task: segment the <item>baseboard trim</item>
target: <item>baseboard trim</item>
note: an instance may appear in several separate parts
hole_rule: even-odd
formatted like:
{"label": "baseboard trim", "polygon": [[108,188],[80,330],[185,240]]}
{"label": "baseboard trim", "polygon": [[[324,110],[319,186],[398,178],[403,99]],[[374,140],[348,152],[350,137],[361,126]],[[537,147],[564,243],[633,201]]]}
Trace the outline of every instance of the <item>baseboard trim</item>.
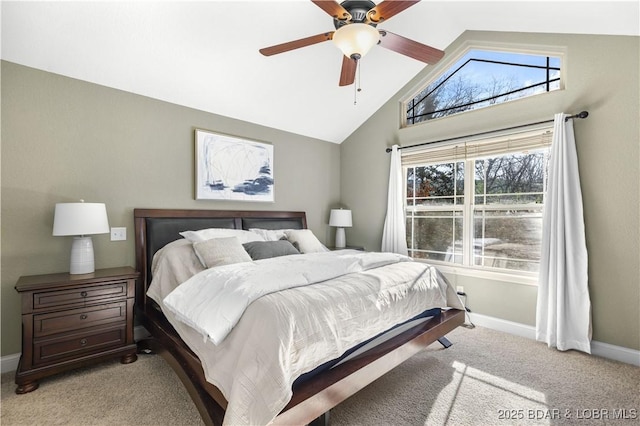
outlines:
{"label": "baseboard trim", "polygon": [[592,354],[598,356],[622,362],[640,367],[640,351],[618,346],[596,341],[591,341],[591,348]]}
{"label": "baseboard trim", "polygon": [[[469,317],[474,324],[480,326],[535,340],[535,327],[497,318],[475,313],[469,313]],[[591,341],[591,353],[593,355],[637,366],[640,366],[640,351],[618,346],[596,341]]]}
{"label": "baseboard trim", "polygon": [[[21,354],[17,353],[15,354],[8,355],[0,358],[0,370],[2,374],[14,371],[16,371],[18,366]],[[135,326],[134,329],[134,340],[137,341],[146,337],[149,336],[149,332],[142,326]]]}
{"label": "baseboard trim", "polygon": [[21,353],[16,353],[18,354],[13,354],[1,357],[0,360],[0,370],[2,374],[10,372],[17,370],[17,368]]}

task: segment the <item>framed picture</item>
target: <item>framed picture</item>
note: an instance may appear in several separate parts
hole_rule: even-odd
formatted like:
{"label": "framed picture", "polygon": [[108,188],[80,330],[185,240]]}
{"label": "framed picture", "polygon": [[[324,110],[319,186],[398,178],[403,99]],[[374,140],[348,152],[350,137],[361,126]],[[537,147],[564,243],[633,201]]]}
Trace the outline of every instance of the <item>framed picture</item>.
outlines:
{"label": "framed picture", "polygon": [[274,202],[273,145],[264,143],[211,132],[205,130],[195,129],[195,183],[196,187],[195,196],[197,200],[217,200]]}

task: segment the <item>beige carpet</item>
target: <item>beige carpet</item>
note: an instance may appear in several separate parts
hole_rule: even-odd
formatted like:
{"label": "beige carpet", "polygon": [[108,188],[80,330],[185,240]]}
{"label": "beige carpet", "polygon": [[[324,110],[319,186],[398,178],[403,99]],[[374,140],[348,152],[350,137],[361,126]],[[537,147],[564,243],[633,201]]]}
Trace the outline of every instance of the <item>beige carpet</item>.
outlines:
{"label": "beige carpet", "polygon": [[[640,424],[640,368],[574,352],[559,353],[533,341],[483,328],[469,329],[460,328],[449,335],[454,345],[444,351],[438,343],[433,345],[331,411],[331,425],[552,425],[561,424],[594,425],[611,424],[615,425]],[[2,374],[1,425],[189,425],[202,424],[197,411],[177,377],[162,359],[155,355],[141,355],[136,363],[123,365],[116,361],[55,376],[41,381],[39,389],[29,394],[15,395],[12,374]]]}

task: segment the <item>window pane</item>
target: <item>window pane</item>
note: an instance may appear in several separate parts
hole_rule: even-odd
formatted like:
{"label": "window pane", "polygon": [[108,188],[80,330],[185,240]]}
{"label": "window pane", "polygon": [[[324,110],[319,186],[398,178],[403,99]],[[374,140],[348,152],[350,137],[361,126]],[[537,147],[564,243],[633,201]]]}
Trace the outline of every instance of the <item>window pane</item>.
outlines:
{"label": "window pane", "polygon": [[[407,215],[408,245],[411,256],[416,258],[437,260],[458,263],[462,263],[462,245],[461,241],[462,231],[462,213],[454,211],[440,211],[436,212],[421,212]],[[413,234],[413,240],[410,238]]]}
{"label": "window pane", "polygon": [[449,163],[426,166],[416,167],[410,176],[408,172],[407,181],[412,180],[415,184],[415,193],[411,195],[423,199],[433,200],[441,204],[453,204],[458,203],[459,197],[464,195],[464,162]]}
{"label": "window pane", "polygon": [[407,198],[410,198],[414,196],[414,169],[412,168],[408,168],[407,171],[406,189],[407,194]]}
{"label": "window pane", "polygon": [[546,165],[546,159],[543,152],[528,154],[515,154],[483,159],[475,161],[475,205],[490,204],[517,204],[542,203],[545,179]]}
{"label": "window pane", "polygon": [[542,228],[542,209],[533,210],[506,210],[494,211],[476,210],[474,217],[474,264],[479,266],[528,271],[538,271],[541,244]]}

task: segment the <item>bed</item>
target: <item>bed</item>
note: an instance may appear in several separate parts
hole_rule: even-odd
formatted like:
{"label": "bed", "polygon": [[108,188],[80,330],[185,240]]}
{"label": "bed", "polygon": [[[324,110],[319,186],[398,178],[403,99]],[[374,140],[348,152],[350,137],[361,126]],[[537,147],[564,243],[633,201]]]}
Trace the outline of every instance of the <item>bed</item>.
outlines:
{"label": "bed", "polygon": [[[162,304],[158,296],[154,299],[148,295],[153,280],[152,265],[156,268],[159,256],[185,244],[180,232],[216,228],[247,231],[251,229],[274,230],[303,230],[307,228],[305,212],[204,210],[134,209],[136,266],[141,275],[136,294],[136,317],[152,336],[139,342],[139,351],[153,351],[163,356],[184,384],[206,424],[223,424],[230,404],[224,395],[229,393],[222,379],[213,378],[207,352],[214,348],[234,345],[233,329],[219,346],[209,342],[180,320]],[[320,363],[296,377],[289,389],[286,403],[273,420],[272,424],[327,424],[329,417],[329,410],[430,344],[439,340],[443,345],[448,346],[445,335],[464,322],[464,312],[452,289],[446,288],[450,308],[425,309],[421,314],[400,323],[388,324],[394,332],[374,336],[345,351],[340,349],[341,356]],[[242,329],[243,321],[262,304],[274,303],[277,294],[269,294],[251,303],[237,324],[235,329]],[[340,255],[342,259],[356,259],[359,266],[366,259],[377,259],[376,254],[352,253],[348,250]],[[384,268],[400,269],[406,265],[395,264],[366,272],[370,281],[381,280],[373,275]],[[309,287],[320,288],[319,284],[284,290],[290,293],[307,291]],[[283,256],[281,261],[301,260],[305,256]],[[237,268],[237,264],[209,269],[213,271]],[[325,259],[335,254],[319,253],[316,257]],[[335,279],[346,279],[354,274],[349,274]],[[187,288],[193,278],[179,288]],[[153,256],[158,253],[155,266]],[[352,262],[345,268],[353,268]]]}

